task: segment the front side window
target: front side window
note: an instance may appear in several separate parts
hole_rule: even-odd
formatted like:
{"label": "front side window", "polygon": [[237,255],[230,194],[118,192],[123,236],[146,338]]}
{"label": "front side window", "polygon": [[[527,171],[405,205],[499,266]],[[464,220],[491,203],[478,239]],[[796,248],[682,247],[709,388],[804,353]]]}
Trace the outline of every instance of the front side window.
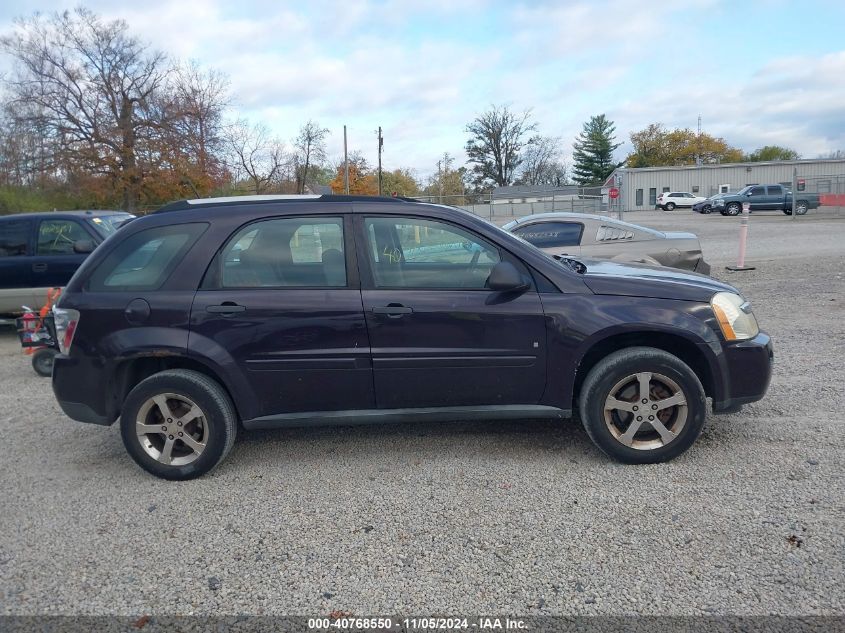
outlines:
{"label": "front side window", "polygon": [[27,255],[29,238],[30,224],[28,221],[6,221],[0,223],[0,257],[6,257],[23,256]]}
{"label": "front side window", "polygon": [[476,235],[450,224],[426,219],[392,218],[366,218],[365,225],[368,246],[367,250],[376,287],[484,289],[492,267],[501,260],[498,249]]}
{"label": "front side window", "polygon": [[159,289],[164,283],[189,249],[208,226],[203,223],[197,223],[153,228],[138,232],[123,241],[100,263],[92,274],[87,285],[88,290],[97,292],[110,291],[146,291]]}
{"label": "front side window", "polygon": [[83,240],[91,240],[91,237],[79,223],[73,220],[45,220],[41,222],[39,227],[36,254],[41,255],[61,255],[74,254],[73,246],[76,241]]}
{"label": "front side window", "polygon": [[513,233],[539,248],[547,248],[571,246],[576,246],[580,244],[583,224],[575,222],[548,222],[534,224],[518,229]]}
{"label": "front side window", "polygon": [[297,217],[293,218],[279,218],[256,222],[240,229],[228,242],[218,259],[219,286],[223,288],[299,287],[345,287],[347,283],[346,262],[344,253],[343,220],[339,217]]}
{"label": "front side window", "polygon": [[751,196],[761,196],[765,195],[765,187],[761,186],[755,186],[750,189],[749,194]]}

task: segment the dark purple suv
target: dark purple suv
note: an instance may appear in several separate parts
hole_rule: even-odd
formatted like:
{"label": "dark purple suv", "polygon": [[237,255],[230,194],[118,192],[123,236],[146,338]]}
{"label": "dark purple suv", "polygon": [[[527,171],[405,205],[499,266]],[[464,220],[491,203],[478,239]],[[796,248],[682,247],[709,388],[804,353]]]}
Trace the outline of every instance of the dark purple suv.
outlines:
{"label": "dark purple suv", "polygon": [[119,418],[125,447],[140,467],[168,479],[192,479],[216,467],[232,447],[239,424],[246,429],[394,421],[568,418],[577,409],[589,436],[606,454],[629,464],[670,460],[691,446],[703,426],[708,395],[716,412],[734,411],[763,397],[771,376],[772,348],[769,337],[760,331],[746,301],[731,287],[700,274],[598,261],[552,258],[518,238],[462,210],[398,199],[296,196],[197,200],[174,203],[129,224],[98,247],[72,278],[55,313],[62,353],[54,360],[53,389],[64,412],[78,421],[109,425]]}

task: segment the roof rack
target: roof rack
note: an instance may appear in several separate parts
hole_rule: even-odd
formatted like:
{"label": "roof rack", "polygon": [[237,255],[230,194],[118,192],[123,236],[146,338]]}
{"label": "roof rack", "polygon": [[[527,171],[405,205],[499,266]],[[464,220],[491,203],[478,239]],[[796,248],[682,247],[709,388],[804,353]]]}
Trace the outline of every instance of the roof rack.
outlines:
{"label": "roof rack", "polygon": [[177,201],[166,204],[152,213],[157,213],[218,206],[249,205],[275,203],[304,202],[314,202],[318,201],[329,202],[409,202],[420,203],[420,201],[411,198],[401,197],[386,197],[355,195],[252,195],[194,199]]}

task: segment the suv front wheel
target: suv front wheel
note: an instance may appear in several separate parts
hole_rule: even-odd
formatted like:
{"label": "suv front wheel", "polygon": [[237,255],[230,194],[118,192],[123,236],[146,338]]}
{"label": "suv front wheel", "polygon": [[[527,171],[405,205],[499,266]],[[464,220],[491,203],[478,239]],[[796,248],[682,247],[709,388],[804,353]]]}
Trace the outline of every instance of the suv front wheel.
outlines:
{"label": "suv front wheel", "polygon": [[645,347],[636,347],[618,351],[604,358],[589,372],[582,386],[580,399],[580,416],[588,435],[602,451],[621,462],[630,463],[655,463],[671,460],[687,450],[699,435],[705,419],[706,409],[705,393],[696,374],[679,358],[661,350]]}
{"label": "suv front wheel", "polygon": [[165,479],[178,480],[192,479],[210,471],[222,461],[231,449],[236,435],[237,419],[234,407],[227,393],[216,381],[196,371],[177,369],[164,371],[150,376],[134,387],[125,400],[121,416],[121,435],[127,451],[140,466],[152,474]]}

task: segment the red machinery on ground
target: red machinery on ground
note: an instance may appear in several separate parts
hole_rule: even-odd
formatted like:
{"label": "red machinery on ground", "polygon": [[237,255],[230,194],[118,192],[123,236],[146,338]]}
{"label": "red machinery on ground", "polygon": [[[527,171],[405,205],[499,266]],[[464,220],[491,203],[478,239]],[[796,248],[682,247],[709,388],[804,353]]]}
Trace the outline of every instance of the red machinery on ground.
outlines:
{"label": "red machinery on ground", "polygon": [[48,291],[46,302],[37,313],[24,305],[25,314],[16,320],[17,331],[25,354],[32,356],[32,367],[38,375],[46,377],[51,376],[54,356],[58,353],[58,347],[55,337],[52,319],[52,308],[61,294],[61,288],[52,288]]}

